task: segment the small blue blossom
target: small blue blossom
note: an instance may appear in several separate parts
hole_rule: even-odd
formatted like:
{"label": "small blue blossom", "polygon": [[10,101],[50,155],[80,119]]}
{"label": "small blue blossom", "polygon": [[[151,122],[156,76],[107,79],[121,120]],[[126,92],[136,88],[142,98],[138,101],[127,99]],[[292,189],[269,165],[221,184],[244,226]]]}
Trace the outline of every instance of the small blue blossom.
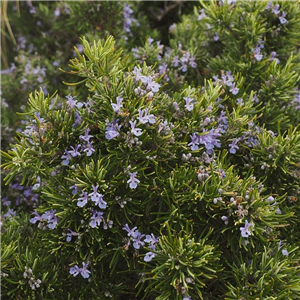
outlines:
{"label": "small blue blossom", "polygon": [[108,123],[106,127],[106,131],[105,135],[106,139],[110,140],[118,136],[119,136],[119,131],[121,127],[122,126],[117,124],[118,120],[117,118],[114,122]]}
{"label": "small blue blossom", "polygon": [[95,151],[95,149],[93,147],[91,142],[89,142],[84,146],[83,151],[86,152],[87,156],[91,156]]}
{"label": "small blue blossom", "polygon": [[84,191],[82,191],[81,196],[83,197],[78,198],[77,206],[82,207],[86,205],[88,201],[89,197],[88,199],[88,193]]}
{"label": "small blue blossom", "polygon": [[94,228],[101,225],[99,224],[104,220],[103,216],[103,212],[99,211],[95,211],[94,209],[93,214],[90,220],[90,225],[93,229]]}
{"label": "small blue blossom", "polygon": [[66,233],[67,238],[66,239],[67,242],[70,242],[73,236],[79,236],[79,233],[77,233],[73,231],[70,229],[67,230],[70,231]]}
{"label": "small blue blossom", "polygon": [[133,243],[133,247],[136,249],[140,249],[140,247],[145,245],[144,241],[142,241],[142,238],[146,235],[139,233],[141,232],[136,231],[135,235],[132,239]]}
{"label": "small blue blossom", "polygon": [[71,146],[72,150],[68,151],[69,153],[69,155],[70,153],[72,157],[76,157],[81,155],[80,151],[79,153],[79,148],[81,148],[81,145],[79,144],[75,146],[76,147]]}
{"label": "small blue blossom", "polygon": [[131,230],[128,225],[129,224],[125,224],[123,228],[122,229],[126,231],[127,231],[127,235],[130,237],[135,237],[137,235],[138,231],[137,230],[136,231],[137,227],[132,228]]}
{"label": "small blue blossom", "polygon": [[214,41],[218,41],[220,37],[219,37],[218,33],[215,33],[214,38],[213,36]]}
{"label": "small blue blossom", "polygon": [[93,185],[92,188],[93,188],[93,192],[88,195],[90,196],[92,201],[102,209],[105,209],[107,204],[103,199],[103,195],[99,193],[98,194],[97,188],[98,190],[98,185],[96,186]]}
{"label": "small blue blossom", "polygon": [[69,165],[69,162],[72,157],[68,150],[66,148],[65,153],[65,154],[60,157],[63,159],[62,164],[65,165]]}
{"label": "small blue blossom", "polygon": [[[289,251],[288,253],[287,249],[282,249],[282,251],[281,251],[284,256],[288,256],[289,255]],[[284,243],[281,241],[279,241],[278,250],[281,248]]]}
{"label": "small blue blossom", "polygon": [[194,99],[189,97],[184,97],[183,99],[185,100],[186,104],[185,103],[185,107],[188,111],[192,111],[194,107],[193,100],[194,102]]}
{"label": "small blue blossom", "polygon": [[123,98],[119,97],[116,97],[117,102],[116,104],[114,103],[111,104],[112,107],[115,112],[118,113],[121,108],[122,108],[123,104],[122,105]]}
{"label": "small blue blossom", "polygon": [[81,274],[82,277],[85,278],[85,279],[90,277],[90,273],[92,273],[86,268],[88,267],[88,263],[84,263],[84,262],[82,263],[83,267],[81,268],[79,268],[78,265],[76,265],[73,267],[71,267],[69,273],[75,277],[79,274]]}
{"label": "small blue blossom", "polygon": [[43,220],[46,220],[48,223],[48,225],[47,225],[49,229],[54,229],[56,226],[58,222],[57,218],[55,214],[55,210],[48,210],[50,211],[46,211],[42,216]]}
{"label": "small blue blossom", "polygon": [[16,211],[15,211],[12,209],[8,209],[8,210],[3,216],[4,218],[8,218],[11,219],[11,217],[16,215]]}
{"label": "small blue blossom", "polygon": [[238,88],[233,85],[233,87],[232,85],[229,91],[234,95],[238,94],[239,90],[239,88]]}
{"label": "small blue blossom", "polygon": [[284,12],[282,12],[282,14],[279,18],[280,23],[283,24],[287,23],[287,21],[285,17],[286,17],[286,13]]}
{"label": "small blue blossom", "polygon": [[152,245],[156,244],[158,242],[158,238],[156,238],[153,234],[153,233],[150,235],[147,234],[145,240],[144,238],[144,242],[149,243]]}
{"label": "small blue blossom", "polygon": [[253,223],[248,223],[247,219],[246,221],[245,219],[245,226],[240,228],[241,234],[242,237],[247,238],[251,235],[251,231],[250,233],[249,229],[252,225],[253,227]]}
{"label": "small blue blossom", "polygon": [[204,11],[204,9],[202,9],[198,12],[200,13],[198,17],[198,20],[201,20],[207,17]]}
{"label": "small blue blossom", "polygon": [[43,220],[42,216],[41,216],[35,211],[32,213],[36,216],[30,219],[30,223],[35,224],[37,221],[42,222]]}
{"label": "small blue blossom", "polygon": [[93,137],[92,135],[89,135],[90,130],[88,127],[85,131],[84,135],[80,135],[79,138],[84,141],[87,142],[89,142],[90,138],[94,138]]}
{"label": "small blue blossom", "polygon": [[136,136],[140,136],[142,133],[142,129],[134,127],[136,126],[136,121],[137,123],[136,119],[133,123],[133,121],[129,121],[129,122],[131,126],[131,133]]}
{"label": "small blue blossom", "polygon": [[270,54],[270,61],[271,61],[275,60],[279,65],[280,61],[277,57],[276,59],[277,53],[274,51],[273,50]]}
{"label": "small blue blossom", "polygon": [[140,183],[140,182],[136,177],[137,172],[133,172],[132,174],[130,171],[129,175],[130,173],[130,179],[126,182],[129,183],[129,187],[132,189],[135,189],[136,188],[138,183]]}
{"label": "small blue blossom", "polygon": [[153,124],[156,122],[156,119],[154,115],[152,114],[148,114],[148,109],[143,110],[139,109],[138,112],[139,112],[139,116],[138,119],[140,123],[144,124],[148,123]]}
{"label": "small blue blossom", "polygon": [[231,154],[235,154],[237,149],[239,149],[238,145],[236,144],[238,143],[240,139],[238,138],[234,138],[230,144],[229,145],[230,148],[229,151]]}
{"label": "small blue blossom", "polygon": [[156,255],[156,254],[150,251],[149,253],[148,251],[144,257],[144,261],[146,262],[150,262]]}
{"label": "small blue blossom", "polygon": [[75,96],[71,96],[71,95],[70,93],[67,97],[66,95],[67,101],[67,105],[70,109],[74,109],[74,108],[79,106],[80,108],[82,105],[82,103],[77,104],[77,100],[75,100]]}
{"label": "small blue blossom", "polygon": [[190,146],[191,150],[194,151],[198,149],[199,149],[199,137],[198,133],[192,133],[194,134],[190,135],[191,139],[191,142],[187,145]]}
{"label": "small blue blossom", "polygon": [[276,15],[278,15],[280,12],[279,8],[279,4],[276,4],[272,9],[272,13]]}

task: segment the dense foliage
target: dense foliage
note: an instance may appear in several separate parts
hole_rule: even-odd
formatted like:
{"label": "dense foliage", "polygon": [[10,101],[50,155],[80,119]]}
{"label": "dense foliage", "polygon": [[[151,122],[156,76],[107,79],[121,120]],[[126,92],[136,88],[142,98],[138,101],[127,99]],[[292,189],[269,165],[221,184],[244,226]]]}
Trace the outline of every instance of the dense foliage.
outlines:
{"label": "dense foliage", "polygon": [[[6,299],[170,299],[174,300],[203,299],[300,299],[299,224],[300,214],[299,199],[300,189],[299,72],[300,2],[278,1],[211,1],[188,3],[151,3],[147,8],[143,2],[28,2],[28,16],[35,25],[38,21],[42,35],[36,34],[25,39],[20,36],[14,65],[3,73],[3,95],[8,106],[3,111],[3,130],[2,172],[4,183],[2,190],[2,229],[1,258],[2,296]],[[179,11],[174,24],[160,23],[170,12]],[[10,118],[10,108],[15,109],[22,104],[20,118]],[[11,25],[22,21],[12,13]],[[159,16],[157,23],[150,18],[154,11]],[[24,106],[24,97],[29,94],[28,101]],[[170,29],[166,37],[165,26]]]}

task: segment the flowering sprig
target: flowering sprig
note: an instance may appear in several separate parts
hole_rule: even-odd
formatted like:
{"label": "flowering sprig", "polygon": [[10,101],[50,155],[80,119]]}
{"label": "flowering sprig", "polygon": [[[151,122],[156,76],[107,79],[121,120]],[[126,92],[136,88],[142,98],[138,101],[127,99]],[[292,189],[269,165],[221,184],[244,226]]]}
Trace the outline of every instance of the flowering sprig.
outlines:
{"label": "flowering sprig", "polygon": [[32,213],[36,216],[30,219],[30,223],[35,224],[36,222],[40,222],[39,225],[44,223],[44,221],[47,221],[47,227],[50,229],[55,229],[56,226],[58,222],[57,216],[55,214],[55,210],[51,210],[47,211],[41,216],[35,211]]}
{"label": "flowering sprig", "polygon": [[82,277],[86,279],[90,277],[91,272],[87,269],[88,265],[88,263],[82,262],[82,268],[79,268],[78,265],[76,265],[70,268],[70,269],[69,273],[75,277],[79,274],[81,274]]}
{"label": "flowering sprig", "polygon": [[[122,229],[126,231],[127,235],[130,239],[129,244],[131,240],[132,244],[133,242],[133,246],[136,250],[140,250],[140,248],[145,246],[145,242],[149,245],[147,247],[155,251],[155,245],[158,241],[158,237],[157,239],[153,234],[149,235],[147,234],[145,239],[145,234],[140,233],[137,229],[137,227],[130,229],[127,223],[125,225]],[[154,258],[156,254],[154,252],[150,251],[149,250],[144,257],[144,261],[149,262]],[[144,238],[143,240],[141,239]]]}
{"label": "flowering sprig", "polygon": [[126,182],[129,183],[129,187],[132,189],[136,189],[137,188],[137,184],[140,183],[140,182],[141,181],[136,178],[137,172],[130,172],[129,175],[130,175],[130,179]]}
{"label": "flowering sprig", "polygon": [[248,238],[251,234],[252,236],[252,232],[249,229],[254,226],[254,224],[250,222],[250,224],[246,219],[245,221],[245,225],[244,227],[240,227],[241,235],[244,238]]}

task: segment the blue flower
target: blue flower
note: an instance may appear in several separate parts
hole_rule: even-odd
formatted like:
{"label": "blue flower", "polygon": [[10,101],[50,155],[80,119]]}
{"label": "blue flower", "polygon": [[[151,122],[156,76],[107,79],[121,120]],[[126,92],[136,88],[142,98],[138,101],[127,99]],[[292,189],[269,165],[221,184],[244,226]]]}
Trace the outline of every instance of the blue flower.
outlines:
{"label": "blue flower", "polygon": [[82,191],[81,196],[83,197],[78,198],[77,206],[82,207],[86,205],[88,201],[88,193],[84,191]]}
{"label": "blue flower", "polygon": [[287,23],[287,21],[285,17],[286,17],[286,13],[284,12],[282,12],[282,14],[279,18],[280,23],[283,24]]}
{"label": "blue flower", "polygon": [[43,220],[46,220],[48,223],[48,225],[47,225],[49,229],[54,229],[56,226],[58,222],[57,218],[55,214],[55,210],[48,210],[50,211],[46,211],[42,216]]}
{"label": "blue flower", "polygon": [[84,262],[82,263],[83,267],[81,268],[79,268],[78,265],[76,265],[73,267],[71,267],[69,273],[75,277],[79,274],[81,274],[82,277],[85,278],[85,279],[90,277],[89,273],[90,274],[91,272],[87,269],[88,265],[88,263],[84,263]]}
{"label": "blue flower", "polygon": [[137,123],[136,119],[133,123],[133,121],[129,121],[129,122],[131,126],[131,133],[135,135],[136,136],[140,136],[142,133],[142,129],[134,127],[136,126],[136,121]]}
{"label": "blue flower", "polygon": [[133,172],[132,174],[130,171],[129,175],[130,173],[130,179],[126,182],[130,184],[129,185],[131,189],[135,189],[137,186],[137,185],[140,181],[135,177],[137,173],[138,172]]}
{"label": "blue flower", "polygon": [[82,154],[78,151],[81,146],[80,144],[78,145],[74,146],[76,147],[71,146],[72,150],[68,151],[69,153],[69,155],[70,153],[72,157],[80,156]]}
{"label": "blue flower", "polygon": [[122,229],[126,231],[127,231],[128,234],[126,234],[130,237],[135,237],[137,235],[138,231],[137,230],[136,231],[137,227],[135,227],[131,229],[129,228],[128,224],[125,224],[123,228]]}
{"label": "blue flower", "polygon": [[104,220],[103,217],[103,212],[99,211],[95,211],[94,209],[93,214],[93,216],[91,218],[90,225],[93,229],[94,228],[101,225],[99,224]]}
{"label": "blue flower", "polygon": [[66,148],[65,153],[65,154],[60,157],[63,159],[62,164],[65,165],[69,165],[69,162],[72,157],[68,150]]}
{"label": "blue flower", "polygon": [[253,227],[253,223],[248,223],[247,219],[246,221],[245,219],[245,226],[240,228],[241,233],[242,237],[247,238],[251,235],[251,231],[250,233],[249,229],[252,225]]}
{"label": "blue flower", "polygon": [[66,239],[67,242],[70,242],[72,238],[72,236],[79,236],[79,233],[77,233],[69,229],[67,230],[70,231],[66,234],[67,238]]}
{"label": "blue flower", "polygon": [[192,111],[194,107],[194,104],[192,103],[194,100],[193,98],[187,97],[182,98],[185,100],[186,104],[185,103],[185,107],[188,111]]}
{"label": "blue flower", "polygon": [[98,193],[97,188],[98,190],[98,185],[96,186],[93,185],[92,188],[93,188],[93,192],[88,195],[90,196],[92,201],[97,205],[100,207],[98,208],[104,209],[106,208],[106,204],[107,204],[103,199],[103,194]]}
{"label": "blue flower", "polygon": [[150,262],[156,255],[156,254],[150,251],[149,253],[148,251],[144,257],[144,261],[146,262]]}
{"label": "blue flower", "polygon": [[86,146],[85,144],[83,151],[86,152],[87,156],[91,156],[95,151],[96,150],[92,147],[92,143],[90,142],[88,142]]}
{"label": "blue flower", "polygon": [[94,137],[91,135],[89,135],[90,130],[88,127],[85,131],[84,135],[80,135],[79,138],[84,141],[87,142],[89,142],[90,138]]}
{"label": "blue flower", "polygon": [[116,104],[114,103],[111,104],[112,107],[115,112],[118,113],[121,108],[123,104],[122,105],[123,98],[119,97],[116,97],[117,102]]}
{"label": "blue flower", "polygon": [[231,154],[235,154],[236,153],[236,149],[240,149],[239,148],[237,145],[237,142],[241,139],[237,138],[234,138],[230,144],[229,145],[230,148],[229,151]]}
{"label": "blue flower", "polygon": [[108,123],[106,127],[106,131],[105,135],[106,139],[110,140],[118,136],[119,136],[119,131],[121,127],[122,126],[117,124],[118,120],[117,118],[114,122]]}
{"label": "blue flower", "polygon": [[199,136],[197,132],[195,134],[194,132],[191,136],[190,134],[191,140],[191,142],[187,145],[190,146],[191,150],[194,151],[198,149],[199,149]]}

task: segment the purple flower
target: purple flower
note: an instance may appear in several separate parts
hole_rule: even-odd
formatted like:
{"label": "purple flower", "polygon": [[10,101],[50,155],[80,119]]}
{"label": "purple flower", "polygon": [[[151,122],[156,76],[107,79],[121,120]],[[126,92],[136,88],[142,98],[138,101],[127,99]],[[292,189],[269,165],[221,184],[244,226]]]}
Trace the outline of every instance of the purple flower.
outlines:
{"label": "purple flower", "polygon": [[192,103],[194,100],[193,98],[187,97],[182,98],[185,100],[186,104],[185,103],[185,107],[188,111],[192,111],[194,107],[194,104]]}
{"label": "purple flower", "polygon": [[76,145],[75,148],[72,146],[71,145],[72,150],[68,151],[69,153],[69,155],[70,153],[72,157],[80,156],[82,154],[78,151],[81,146],[80,144],[78,145]]}
{"label": "purple flower", "polygon": [[270,61],[276,60],[277,63],[280,63],[280,60],[277,58],[276,57],[277,53],[274,51],[273,50],[270,54]]}
{"label": "purple flower", "polygon": [[194,132],[191,136],[190,134],[191,140],[191,142],[187,145],[190,146],[191,150],[194,151],[198,149],[199,149],[199,136],[197,132],[195,134]]}
{"label": "purple flower", "polygon": [[249,229],[252,225],[253,227],[253,223],[249,223],[247,222],[249,221],[245,220],[245,227],[241,227],[240,229],[242,237],[247,238],[251,235],[251,231],[250,233]]}
{"label": "purple flower", "polygon": [[8,209],[8,211],[2,216],[5,218],[9,218],[10,220],[11,217],[16,215],[16,211],[15,211],[12,209]]}
{"label": "purple flower", "polygon": [[150,76],[145,78],[147,78],[147,81],[145,82],[147,85],[147,89],[150,90],[155,93],[159,91],[160,85],[161,84],[159,84],[154,81],[152,81],[152,77]]}
{"label": "purple flower", "polygon": [[92,147],[92,143],[91,142],[87,142],[89,143],[84,147],[83,151],[86,152],[87,156],[91,156],[95,151],[96,150]]}
{"label": "purple flower", "polygon": [[78,265],[73,266],[75,267],[71,267],[69,273],[75,277],[79,274],[81,270],[78,266]]}
{"label": "purple flower", "polygon": [[46,211],[42,216],[43,220],[46,220],[48,223],[48,225],[47,225],[49,229],[54,229],[56,226],[58,222],[57,218],[54,212],[56,211],[54,210],[48,210],[50,211]]}
{"label": "purple flower", "polygon": [[133,247],[136,249],[140,249],[140,247],[145,245],[145,244],[142,240],[142,239],[145,235],[140,233],[140,232],[137,231],[135,235],[132,240],[133,242]]}
{"label": "purple flower", "polygon": [[88,274],[92,273],[88,270],[87,271],[88,263],[87,264],[83,262],[82,265],[84,266],[81,268],[81,272],[80,272],[83,278],[89,278],[90,275]]}
{"label": "purple flower", "polygon": [[108,123],[106,127],[106,131],[105,135],[106,139],[110,140],[118,136],[119,136],[119,131],[121,127],[122,126],[117,124],[118,120],[117,118],[114,122]]}
{"label": "purple flower", "polygon": [[279,18],[280,23],[283,24],[287,23],[287,21],[285,17],[286,17],[286,13],[284,12],[282,12],[282,14]]}
{"label": "purple flower", "polygon": [[145,124],[148,122],[151,124],[154,124],[156,120],[155,116],[152,114],[148,114],[148,109],[143,110],[139,109],[138,112],[139,112],[139,116],[138,119],[140,123]]}
{"label": "purple flower", "polygon": [[219,140],[217,139],[221,134],[220,135],[219,130],[218,128],[216,129],[212,129],[208,132],[207,132],[203,135],[199,135],[199,142],[200,144],[204,144],[206,148],[208,154],[211,154],[214,147],[219,147],[221,146]]}
{"label": "purple flower", "polygon": [[100,207],[98,208],[104,209],[106,208],[106,204],[107,204],[103,199],[103,195],[99,193],[98,194],[97,188],[98,190],[98,185],[96,186],[93,185],[92,188],[93,188],[93,192],[88,195],[90,196],[92,201],[97,205]]}
{"label": "purple flower", "polygon": [[240,139],[238,138],[234,138],[230,144],[229,143],[230,150],[228,151],[232,154],[235,154],[236,153],[236,149],[240,149],[239,148],[237,145],[237,143],[238,143]]}
{"label": "purple flower", "polygon": [[214,41],[218,41],[219,40],[219,36],[218,33],[215,33],[214,38],[213,36]]}
{"label": "purple flower", "polygon": [[69,95],[65,97],[68,99],[67,102],[67,106],[72,109],[76,107],[77,101],[78,100],[74,100],[75,96],[71,96],[71,94],[69,94]]}
{"label": "purple flower", "polygon": [[279,8],[279,4],[277,4],[273,7],[272,12],[273,14],[278,15],[280,12]]}
{"label": "purple flower", "polygon": [[239,90],[239,88],[238,88],[233,85],[232,85],[229,91],[234,95],[238,94]]}
{"label": "purple flower", "polygon": [[149,262],[157,255],[155,253],[151,252],[147,252],[145,256],[144,255],[144,260],[145,262]]}
{"label": "purple flower", "polygon": [[142,129],[134,127],[136,126],[136,121],[137,123],[136,119],[134,122],[130,121],[129,122],[131,126],[131,133],[135,135],[136,136],[140,136],[142,133]]}
{"label": "purple flower", "polygon": [[84,191],[82,191],[81,196],[83,197],[78,198],[77,206],[82,207],[86,205],[88,201],[88,193]]}
{"label": "purple flower", "polygon": [[32,213],[36,216],[30,219],[30,223],[35,224],[38,220],[39,222],[43,221],[42,215],[41,217],[35,210],[34,212]]}
{"label": "purple flower", "polygon": [[254,49],[252,49],[252,50],[254,54],[255,59],[258,61],[260,61],[263,57],[263,55],[259,52],[261,51],[261,47],[259,46],[258,46]]}
{"label": "purple flower", "polygon": [[60,157],[65,160],[62,161],[63,166],[64,165],[69,165],[69,162],[72,156],[71,155],[67,149],[65,150],[65,154]]}
{"label": "purple flower", "polygon": [[69,242],[71,241],[73,235],[74,236],[79,236],[79,233],[77,233],[69,229],[67,230],[70,231],[66,234],[67,236],[66,241]]}
{"label": "purple flower", "polygon": [[267,9],[271,9],[273,5],[272,6],[272,1],[270,1],[266,4],[268,5],[264,8],[267,10]]}
{"label": "purple flower", "polygon": [[200,13],[198,17],[198,20],[201,20],[207,17],[204,11],[204,9],[202,9],[198,12]]}
{"label": "purple flower", "polygon": [[174,56],[174,57],[172,61],[174,67],[178,67],[180,60],[179,61],[179,56],[178,55]]}
{"label": "purple flower", "polygon": [[156,238],[153,234],[153,233],[150,235],[146,235],[146,239],[145,237],[144,242],[149,243],[152,245],[156,244],[158,242],[158,238]]}
{"label": "purple flower", "polygon": [[100,223],[104,220],[103,217],[103,212],[99,211],[93,211],[93,214],[90,220],[90,225],[93,229],[94,228],[100,225]]}
{"label": "purple flower", "polygon": [[134,189],[138,186],[137,185],[140,181],[135,177],[137,173],[138,172],[133,172],[132,174],[130,171],[129,175],[130,173],[130,179],[126,182],[129,183],[129,187],[132,189]]}
{"label": "purple flower", "polygon": [[125,224],[123,228],[122,229],[126,231],[127,231],[128,234],[126,234],[130,237],[135,237],[137,235],[138,231],[137,230],[136,231],[137,227],[135,227],[131,229],[129,228],[128,224]]}
{"label": "purple flower", "polygon": [[117,102],[116,104],[114,103],[111,104],[112,107],[115,112],[118,113],[121,108],[123,104],[122,105],[123,98],[119,97],[116,97]]}
{"label": "purple flower", "polygon": [[88,270],[87,271],[88,263],[82,263],[83,267],[81,268],[79,268],[78,265],[76,265],[73,267],[71,267],[69,273],[75,277],[80,273],[82,277],[86,279],[87,277],[88,279],[90,275],[88,274],[92,273]]}
{"label": "purple flower", "polygon": [[80,135],[79,138],[84,141],[87,142],[89,142],[90,138],[94,138],[93,137],[92,135],[89,135],[90,130],[88,127],[85,131],[84,135]]}

